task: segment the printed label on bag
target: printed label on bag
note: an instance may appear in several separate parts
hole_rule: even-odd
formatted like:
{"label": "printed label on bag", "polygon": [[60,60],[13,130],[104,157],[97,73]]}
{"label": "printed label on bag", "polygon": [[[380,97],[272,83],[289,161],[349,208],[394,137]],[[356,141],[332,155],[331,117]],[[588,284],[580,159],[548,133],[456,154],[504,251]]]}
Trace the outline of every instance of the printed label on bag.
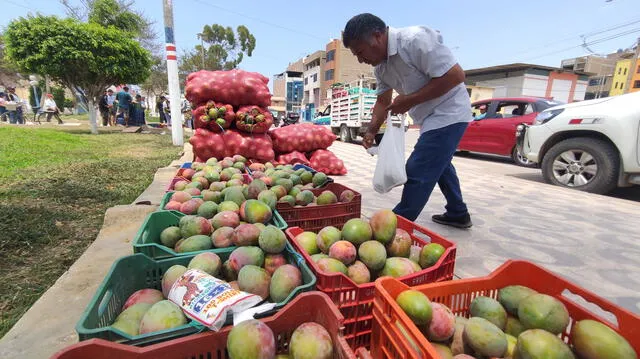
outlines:
{"label": "printed label on bag", "polygon": [[181,307],[186,315],[213,330],[218,331],[224,324],[229,310],[236,312],[240,312],[252,307],[261,302],[262,300],[259,296],[241,291],[233,288],[226,282],[197,269],[190,269],[181,276],[173,285],[167,298]]}

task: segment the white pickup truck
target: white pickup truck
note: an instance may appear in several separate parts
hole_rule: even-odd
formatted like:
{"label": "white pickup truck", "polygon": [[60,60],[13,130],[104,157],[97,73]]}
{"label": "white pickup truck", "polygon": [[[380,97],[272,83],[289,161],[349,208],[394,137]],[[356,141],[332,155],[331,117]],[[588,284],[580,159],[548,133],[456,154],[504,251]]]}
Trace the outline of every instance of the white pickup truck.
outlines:
{"label": "white pickup truck", "polygon": [[532,126],[524,124],[518,125],[516,132],[518,150],[531,161],[539,164],[545,180],[549,183],[594,193],[607,193],[617,187],[627,187],[640,184],[640,91],[636,93],[572,103],[549,108],[538,114]]}

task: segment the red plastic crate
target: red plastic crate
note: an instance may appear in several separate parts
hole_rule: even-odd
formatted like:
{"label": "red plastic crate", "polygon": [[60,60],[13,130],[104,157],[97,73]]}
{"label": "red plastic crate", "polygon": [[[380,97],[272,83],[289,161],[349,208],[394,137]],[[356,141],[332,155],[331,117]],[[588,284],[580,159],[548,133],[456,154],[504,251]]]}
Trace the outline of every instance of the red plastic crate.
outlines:
{"label": "red plastic crate", "polygon": [[324,191],[328,190],[332,192],[339,198],[340,194],[345,190],[350,190],[354,192],[355,196],[351,202],[345,203],[339,203],[328,205],[300,207],[292,207],[286,203],[277,203],[276,208],[289,227],[300,227],[307,231],[318,231],[327,226],[334,226],[340,228],[350,219],[355,218],[359,218],[361,214],[361,204],[362,198],[361,194],[339,183],[328,183],[326,186],[310,190],[317,196]]}
{"label": "red plastic crate", "polygon": [[[345,319],[345,328],[344,335],[351,348],[355,350],[361,347],[369,348],[371,340],[371,331],[373,319],[372,313],[374,294],[374,282],[358,285],[345,275],[341,273],[329,273],[321,272],[311,258],[298,244],[294,238],[304,230],[298,227],[289,227],[286,231],[290,241],[295,247],[298,252],[302,254],[317,278],[316,289],[327,294],[340,310]],[[412,236],[413,244],[422,247],[430,242],[442,244],[445,248],[445,252],[434,266],[424,269],[417,273],[399,278],[405,284],[412,285],[451,280],[453,277],[456,253],[456,244],[433,232],[398,215],[398,223],[397,227],[405,230]]]}
{"label": "red plastic crate", "polygon": [[[498,290],[509,285],[523,285],[545,294],[553,296],[564,303],[570,313],[570,323],[561,338],[566,342],[571,343],[570,330],[575,322],[586,319],[599,321],[611,327],[628,340],[636,352],[640,353],[640,317],[570,282],[565,279],[530,262],[510,260],[506,262],[487,277],[467,279],[421,285],[410,288],[422,292],[433,301],[447,305],[456,315],[467,317],[471,301],[478,296],[488,296],[496,299]],[[393,278],[385,277],[375,281],[375,294],[373,314],[374,320],[371,350],[374,358],[417,358],[430,359],[441,358],[433,347],[394,300],[400,293],[410,287]],[[586,308],[587,302],[592,309],[596,305],[617,321],[617,325]],[[397,325],[404,326],[408,340],[401,332]]]}
{"label": "red plastic crate", "polygon": [[[97,359],[159,359],[192,358],[211,358],[224,359],[229,358],[226,348],[227,337],[232,326],[227,326],[219,332],[209,332],[197,334],[145,347],[136,347],[114,343],[100,339],[92,339],[71,346],[56,353],[52,358],[57,359],[84,359],[88,358]],[[355,355],[341,334],[342,330],[343,317],[326,295],[318,292],[307,292],[299,295],[280,311],[270,317],[261,320],[271,328],[276,338],[277,352],[286,351],[292,332],[301,324],[307,322],[315,322],[323,326],[330,333],[334,346],[334,358],[345,359],[356,359]]]}

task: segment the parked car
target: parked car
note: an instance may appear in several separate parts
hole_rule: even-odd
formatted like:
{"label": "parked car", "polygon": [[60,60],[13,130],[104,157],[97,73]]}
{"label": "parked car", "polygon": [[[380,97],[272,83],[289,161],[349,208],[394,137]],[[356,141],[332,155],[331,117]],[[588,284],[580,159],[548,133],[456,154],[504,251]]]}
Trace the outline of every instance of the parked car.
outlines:
{"label": "parked car", "polygon": [[458,150],[493,154],[511,157],[516,164],[529,167],[535,165],[517,151],[514,134],[517,125],[522,123],[531,124],[539,113],[548,108],[561,104],[562,102],[533,97],[519,97],[515,98],[496,98],[479,101],[472,104],[472,115],[475,119],[469,125],[458,146]]}
{"label": "parked car", "polygon": [[521,152],[531,161],[541,164],[541,170],[546,181],[553,184],[594,193],[606,193],[617,187],[626,187],[640,184],[640,92],[573,103],[549,108],[539,114],[531,126],[525,125],[518,126],[516,137]]}

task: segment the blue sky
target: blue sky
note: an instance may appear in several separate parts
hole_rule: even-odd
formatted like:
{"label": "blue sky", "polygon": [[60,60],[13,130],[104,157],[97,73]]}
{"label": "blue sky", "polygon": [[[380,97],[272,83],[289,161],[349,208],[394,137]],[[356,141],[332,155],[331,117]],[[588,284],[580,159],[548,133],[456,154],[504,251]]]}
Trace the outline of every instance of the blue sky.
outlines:
{"label": "blue sky", "polygon": [[[278,0],[264,1],[174,0],[174,22],[178,53],[199,43],[196,35],[205,24],[217,23],[226,26],[246,25],[256,38],[257,45],[252,57],[246,58],[240,66],[247,70],[260,72],[269,77],[284,70],[289,62],[325,47],[330,38],[339,36],[347,20],[354,15],[363,12],[370,12],[379,16],[391,26],[425,25],[440,30],[447,45],[452,48],[463,68],[468,69],[517,62],[526,62],[559,67],[561,59],[589,54],[579,46],[582,42],[580,35],[588,34],[587,41],[616,37],[591,46],[596,53],[606,53],[631,46],[640,35],[640,3],[636,0],[573,0],[509,1],[503,0],[469,1],[456,0],[446,1],[363,1],[359,0],[291,1]],[[44,14],[64,15],[64,8],[57,0],[3,0],[0,29],[14,18],[38,11]],[[162,0],[137,0],[135,6],[155,22],[160,39],[164,40]]]}

